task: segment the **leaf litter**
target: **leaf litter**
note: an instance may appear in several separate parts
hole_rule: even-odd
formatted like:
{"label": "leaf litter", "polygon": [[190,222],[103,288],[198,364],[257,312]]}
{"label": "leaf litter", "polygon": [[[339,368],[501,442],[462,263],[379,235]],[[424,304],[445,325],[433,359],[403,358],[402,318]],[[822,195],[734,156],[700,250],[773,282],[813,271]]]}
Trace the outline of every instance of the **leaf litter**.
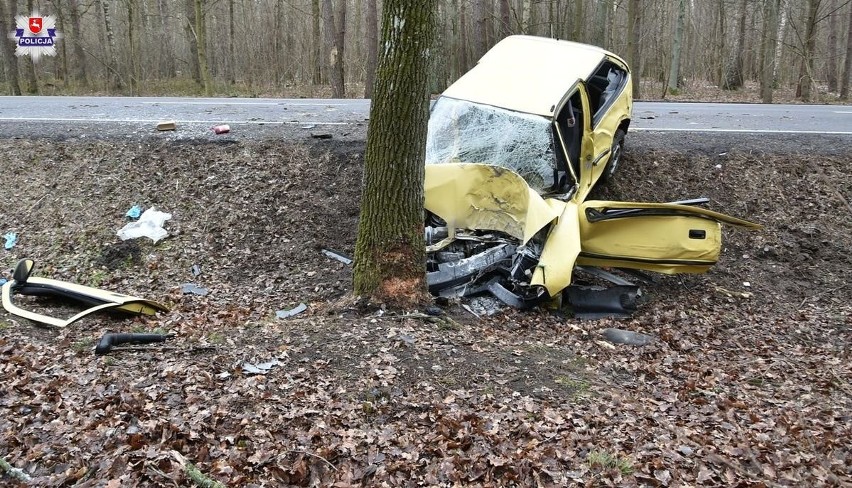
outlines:
{"label": "leaf litter", "polygon": [[[352,268],[321,253],[330,247],[352,256],[358,211],[362,145],[340,142],[325,150],[268,142],[171,144],[9,140],[0,170],[16,180],[0,203],[1,228],[15,228],[27,236],[1,257],[4,278],[20,257],[37,258],[42,275],[169,302],[173,312],[153,318],[91,317],[65,330],[44,329],[0,311],[0,457],[37,486],[169,486],[189,484],[182,458],[210,479],[232,486],[426,486],[713,485],[796,486],[849,484],[852,397],[850,356],[849,215],[852,182],[842,157],[727,153],[721,174],[718,155],[654,151],[628,153],[619,178],[598,192],[600,198],[664,201],[706,194],[716,209],[766,224],[762,233],[728,231],[720,264],[707,275],[664,277],[642,288],[648,299],[630,319],[581,321],[549,311],[488,310],[452,302],[444,315],[364,312],[348,298]],[[169,236],[156,244],[144,240],[122,245],[114,235],[129,204],[170,209]],[[93,344],[107,331],[174,333],[168,347],[150,346],[95,358]],[[609,328],[651,335],[656,339],[641,347],[605,343],[601,334]],[[184,295],[180,284],[192,280],[211,291],[206,296]],[[306,312],[278,321],[275,312],[305,302]],[[63,305],[33,300],[31,305],[58,308]],[[4,485],[20,479],[1,473]]]}

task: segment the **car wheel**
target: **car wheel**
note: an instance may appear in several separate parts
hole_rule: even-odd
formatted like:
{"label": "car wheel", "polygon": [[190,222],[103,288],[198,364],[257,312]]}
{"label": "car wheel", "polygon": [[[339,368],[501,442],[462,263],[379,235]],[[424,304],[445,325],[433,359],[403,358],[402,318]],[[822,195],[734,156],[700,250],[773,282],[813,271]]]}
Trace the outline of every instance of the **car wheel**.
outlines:
{"label": "car wheel", "polygon": [[619,167],[623,150],[626,133],[623,129],[619,129],[615,132],[609,160],[605,169],[601,177],[602,181],[607,181],[611,179]]}

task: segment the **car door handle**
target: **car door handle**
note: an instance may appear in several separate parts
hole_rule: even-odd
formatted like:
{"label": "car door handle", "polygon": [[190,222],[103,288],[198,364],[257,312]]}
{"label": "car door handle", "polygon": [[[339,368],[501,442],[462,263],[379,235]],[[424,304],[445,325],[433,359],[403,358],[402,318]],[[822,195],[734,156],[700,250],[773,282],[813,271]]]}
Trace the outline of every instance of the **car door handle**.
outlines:
{"label": "car door handle", "polygon": [[597,156],[594,160],[592,164],[594,166],[596,166],[600,161],[602,159],[611,153],[611,148],[606,150]]}

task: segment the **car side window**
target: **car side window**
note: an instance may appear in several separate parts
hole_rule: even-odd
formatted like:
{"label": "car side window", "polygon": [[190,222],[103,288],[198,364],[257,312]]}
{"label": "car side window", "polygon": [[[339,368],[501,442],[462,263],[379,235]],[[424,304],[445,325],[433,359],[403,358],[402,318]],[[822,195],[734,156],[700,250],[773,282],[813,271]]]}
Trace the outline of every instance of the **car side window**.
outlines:
{"label": "car side window", "polygon": [[626,84],[627,78],[627,74],[625,70],[611,61],[605,60],[590,79],[587,85],[589,93],[590,108],[593,114],[592,125],[596,126],[599,121],[606,112]]}

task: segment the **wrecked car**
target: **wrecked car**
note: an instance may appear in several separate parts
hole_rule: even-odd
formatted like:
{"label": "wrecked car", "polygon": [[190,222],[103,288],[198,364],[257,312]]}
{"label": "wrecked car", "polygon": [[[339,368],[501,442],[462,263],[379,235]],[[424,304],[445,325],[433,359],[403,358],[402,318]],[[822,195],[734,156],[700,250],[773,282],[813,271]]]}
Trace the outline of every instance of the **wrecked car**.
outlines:
{"label": "wrecked car", "polygon": [[[668,203],[585,201],[593,186],[612,177],[618,167],[632,112],[631,80],[628,65],[616,55],[594,46],[531,36],[510,36],[495,45],[477,64],[444,92],[431,108],[426,149],[425,188],[427,263],[427,282],[431,293],[449,298],[489,292],[508,305],[524,308],[565,296],[576,312],[591,315],[628,315],[639,287],[602,267],[669,273],[705,273],[718,259],[721,248],[721,222],[756,229],[759,225],[698,207],[705,199]],[[574,284],[574,272],[579,270],[609,283],[610,287],[582,287]]]}

